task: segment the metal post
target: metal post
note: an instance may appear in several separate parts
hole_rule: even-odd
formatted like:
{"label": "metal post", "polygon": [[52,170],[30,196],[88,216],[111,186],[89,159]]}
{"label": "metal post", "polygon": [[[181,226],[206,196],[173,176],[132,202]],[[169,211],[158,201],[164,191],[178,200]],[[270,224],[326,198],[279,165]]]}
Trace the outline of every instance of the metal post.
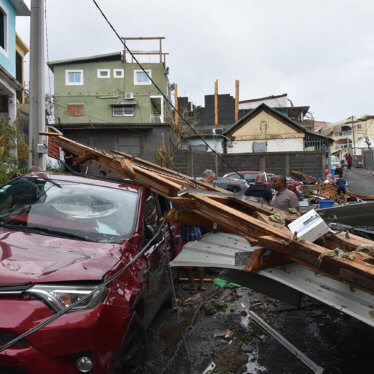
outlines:
{"label": "metal post", "polygon": [[29,166],[37,166],[43,170],[46,170],[46,152],[47,148],[43,146],[43,137],[39,135],[39,131],[45,131],[45,98],[44,75],[44,67],[45,63],[44,56],[44,0],[31,0],[31,15],[30,38],[30,117],[29,140],[29,147],[31,154],[29,158]]}
{"label": "metal post", "polygon": [[354,121],[354,116],[350,117],[352,118],[352,127],[353,143],[353,156],[356,156],[356,151],[355,136]]}

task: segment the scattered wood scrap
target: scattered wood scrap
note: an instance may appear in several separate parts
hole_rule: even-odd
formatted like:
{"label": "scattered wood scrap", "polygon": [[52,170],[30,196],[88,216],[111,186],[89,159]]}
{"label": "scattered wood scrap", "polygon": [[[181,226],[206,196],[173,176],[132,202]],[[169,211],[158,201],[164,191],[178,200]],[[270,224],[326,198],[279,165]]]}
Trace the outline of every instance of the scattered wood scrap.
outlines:
{"label": "scattered wood scrap", "polygon": [[[321,180],[297,171],[293,171],[291,173],[308,182],[313,182],[317,184],[316,188],[317,190],[317,195],[332,200],[336,201],[340,201],[341,196],[337,194],[337,186],[333,184],[324,184]],[[374,196],[365,195],[361,195],[357,194],[347,191],[347,196],[354,198],[358,198],[362,200],[374,200]]]}
{"label": "scattered wood scrap", "polygon": [[[40,134],[53,137],[54,141],[64,149],[76,155],[76,161],[89,160],[132,180],[169,199],[181,210],[188,208],[189,212],[188,219],[190,223],[206,220],[219,230],[237,234],[247,238],[251,244],[257,244],[275,253],[276,262],[271,260],[271,264],[292,260],[335,279],[348,283],[352,286],[374,294],[374,266],[368,258],[361,253],[355,252],[359,245],[363,244],[374,245],[372,241],[355,236],[330,235],[322,245],[303,240],[293,236],[289,230],[278,222],[274,226],[268,217],[280,211],[243,198],[239,198],[228,192],[192,178],[188,176],[123,153],[117,152],[108,153],[87,147],[55,133],[44,132]],[[325,252],[336,247],[353,256],[322,256]],[[247,270],[256,269],[256,261],[261,259],[261,253],[257,253],[255,258],[248,262]],[[285,216],[285,223],[298,217],[294,214],[282,212]],[[174,214],[172,219],[178,222],[182,214]]]}

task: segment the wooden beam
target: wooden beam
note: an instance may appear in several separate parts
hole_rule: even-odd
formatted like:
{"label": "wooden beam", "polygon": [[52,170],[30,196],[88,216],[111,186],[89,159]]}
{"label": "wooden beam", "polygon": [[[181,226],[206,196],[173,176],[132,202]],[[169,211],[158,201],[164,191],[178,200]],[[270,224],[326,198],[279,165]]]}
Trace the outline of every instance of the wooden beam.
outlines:
{"label": "wooden beam", "polygon": [[179,123],[180,120],[178,112],[179,110],[178,93],[178,86],[176,82],[174,85],[174,89],[175,107],[176,108],[175,115],[175,124],[178,125],[179,125],[180,121]]}
{"label": "wooden beam", "polygon": [[236,123],[239,119],[239,80],[236,80],[235,83],[235,121]]}
{"label": "wooden beam", "polygon": [[215,119],[215,126],[218,126],[218,80],[216,80],[215,83],[214,97],[214,101]]}

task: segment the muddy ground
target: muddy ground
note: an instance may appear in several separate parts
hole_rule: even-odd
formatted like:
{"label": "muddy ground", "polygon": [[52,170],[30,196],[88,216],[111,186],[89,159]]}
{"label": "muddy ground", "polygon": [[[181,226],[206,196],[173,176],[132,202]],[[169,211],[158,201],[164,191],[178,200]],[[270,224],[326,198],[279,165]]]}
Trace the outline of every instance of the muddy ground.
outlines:
{"label": "muddy ground", "polygon": [[176,283],[177,295],[184,331],[189,333],[186,341],[189,352],[189,361],[182,346],[178,354],[174,354],[180,340],[177,327],[177,313],[175,309],[164,307],[158,314],[148,332],[148,351],[144,373],[154,374],[167,373],[202,373],[212,361],[217,365],[213,373],[285,373],[290,374],[312,373],[310,369],[249,318],[247,312],[250,308],[318,365],[325,369],[324,373],[374,373],[374,329],[358,321],[313,300],[305,297],[299,309],[285,303],[243,287],[234,291],[220,288],[209,282],[206,292],[192,294],[182,288],[185,283]]}

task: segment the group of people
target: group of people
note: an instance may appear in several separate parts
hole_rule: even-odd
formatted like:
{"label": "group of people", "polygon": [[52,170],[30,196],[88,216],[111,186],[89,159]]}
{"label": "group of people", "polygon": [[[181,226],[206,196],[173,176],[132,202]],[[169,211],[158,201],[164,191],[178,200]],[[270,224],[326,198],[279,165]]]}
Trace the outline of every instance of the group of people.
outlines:
{"label": "group of people", "polygon": [[[254,184],[250,185],[244,194],[247,196],[262,198],[268,202],[274,207],[287,212],[291,209],[299,210],[299,203],[296,194],[287,188],[287,184],[286,177],[278,175],[274,177],[270,188],[266,183],[265,173],[260,173],[257,176]],[[185,267],[189,282],[188,290],[192,291],[205,290],[203,285],[204,279],[204,268],[198,266],[199,285],[196,284],[194,276],[193,267]],[[196,226],[182,225],[182,237],[184,244],[190,241],[200,240],[203,233],[203,230]],[[212,170],[206,169],[202,175],[202,180],[207,183],[212,184],[216,175]],[[273,196],[272,188],[278,192]]]}
{"label": "group of people", "polygon": [[[264,199],[268,202],[274,207],[287,212],[291,209],[299,210],[299,202],[297,197],[295,193],[291,191],[287,188],[287,181],[285,176],[278,175],[273,178],[270,188],[266,183],[265,174],[260,172],[257,176],[254,184],[249,186],[249,187],[245,193],[246,196],[258,197]],[[278,192],[273,196],[272,188]]]}

